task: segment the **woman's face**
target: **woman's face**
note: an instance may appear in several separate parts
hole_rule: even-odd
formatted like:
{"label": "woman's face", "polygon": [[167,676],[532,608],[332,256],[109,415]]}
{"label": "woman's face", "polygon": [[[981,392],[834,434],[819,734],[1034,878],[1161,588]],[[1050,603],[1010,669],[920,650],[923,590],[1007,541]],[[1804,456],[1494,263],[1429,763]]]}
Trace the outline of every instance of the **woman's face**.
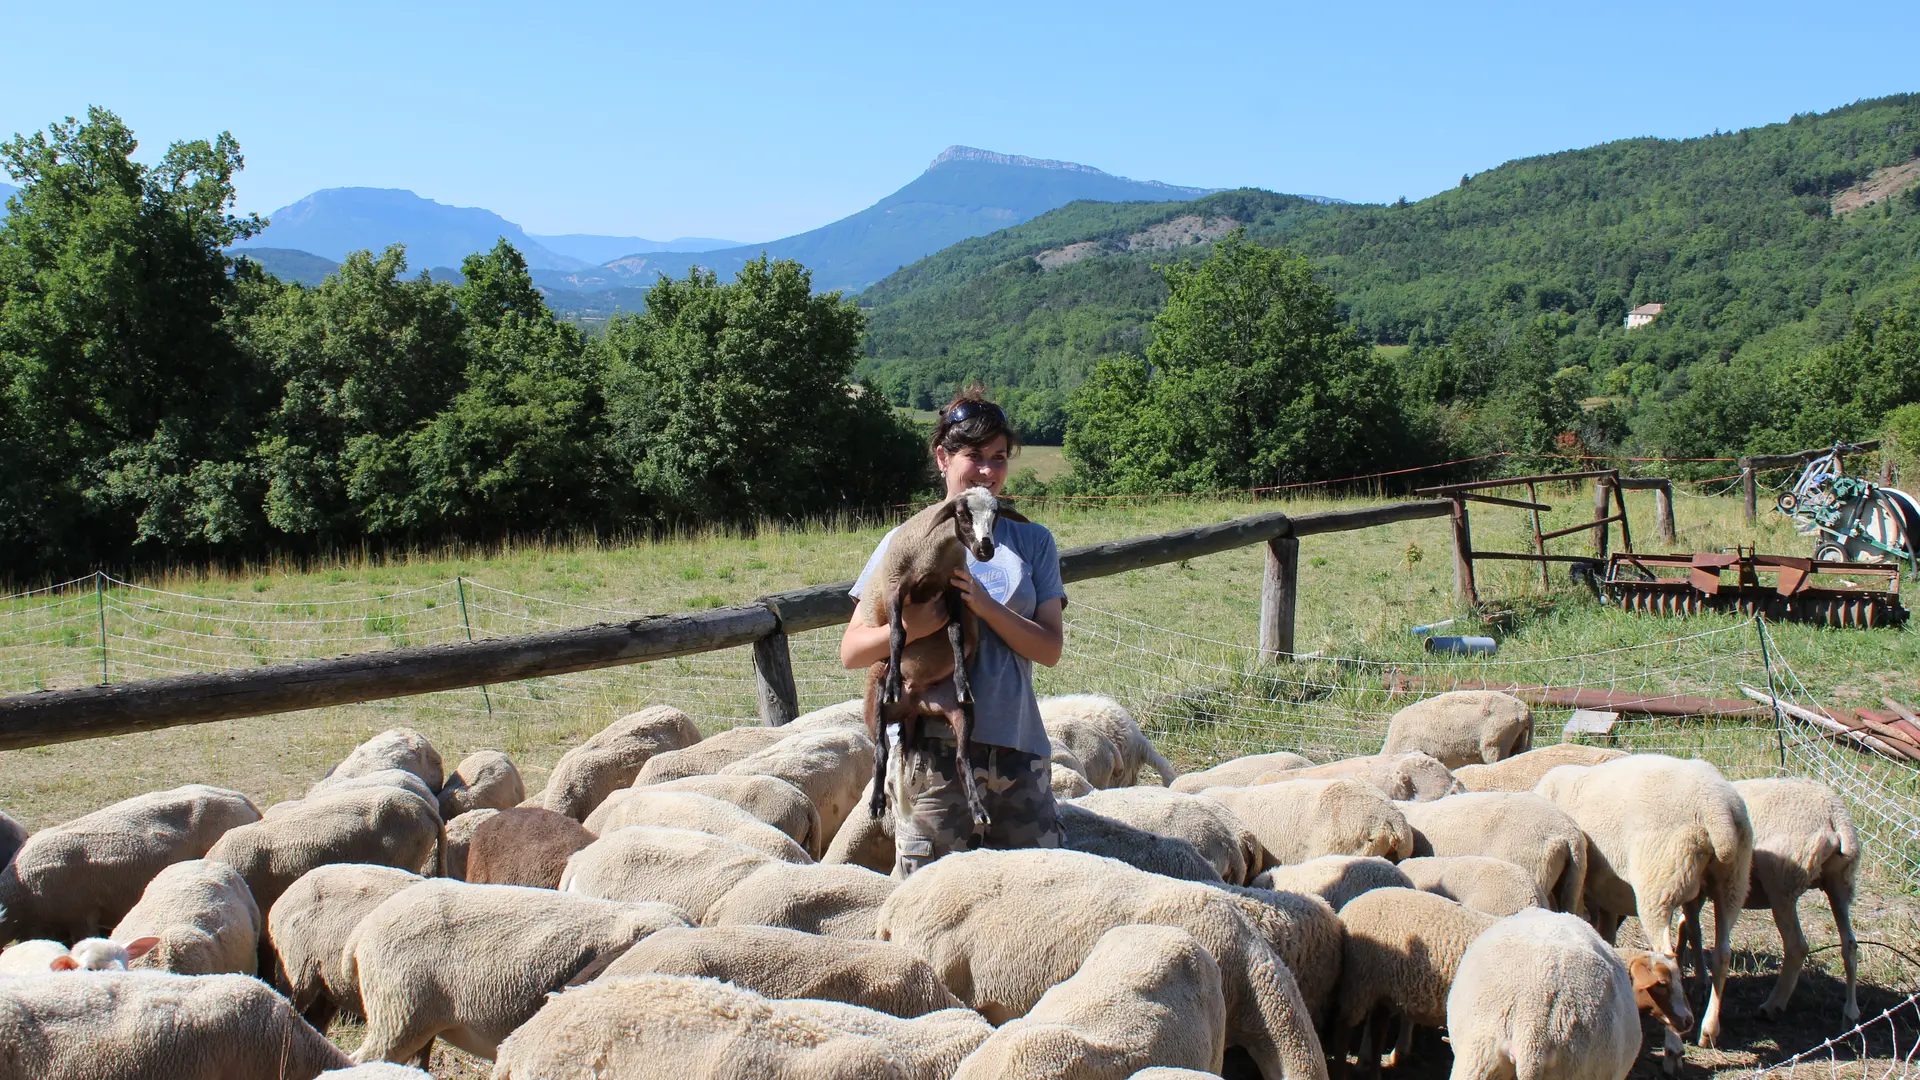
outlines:
{"label": "woman's face", "polygon": [[980,447],[966,447],[950,452],[944,446],[935,449],[936,464],[945,478],[946,490],[949,497],[972,487],[985,487],[996,496],[1000,495],[1007,478],[1009,463],[1008,440],[1003,436],[996,436]]}

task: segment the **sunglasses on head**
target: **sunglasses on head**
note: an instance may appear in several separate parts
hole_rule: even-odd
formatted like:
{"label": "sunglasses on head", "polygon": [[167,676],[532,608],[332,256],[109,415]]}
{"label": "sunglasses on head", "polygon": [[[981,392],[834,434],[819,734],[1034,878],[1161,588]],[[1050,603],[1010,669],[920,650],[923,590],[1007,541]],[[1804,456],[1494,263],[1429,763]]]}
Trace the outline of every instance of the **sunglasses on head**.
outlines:
{"label": "sunglasses on head", "polygon": [[949,426],[959,424],[977,416],[985,415],[1005,424],[1005,413],[997,404],[986,401],[967,401],[951,409],[943,418],[943,422]]}

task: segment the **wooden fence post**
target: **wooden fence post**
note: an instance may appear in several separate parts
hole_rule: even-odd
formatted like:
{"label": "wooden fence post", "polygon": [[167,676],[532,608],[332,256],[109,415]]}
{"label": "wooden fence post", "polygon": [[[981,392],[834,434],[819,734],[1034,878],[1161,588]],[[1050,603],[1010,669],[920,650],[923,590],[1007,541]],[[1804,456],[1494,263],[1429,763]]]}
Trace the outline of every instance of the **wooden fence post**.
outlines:
{"label": "wooden fence post", "polygon": [[1456,591],[1456,598],[1471,606],[1479,605],[1474,577],[1473,556],[1467,500],[1463,494],[1455,494],[1450,498],[1453,504],[1451,518],[1453,531]]}
{"label": "wooden fence post", "polygon": [[1677,532],[1674,515],[1673,494],[1673,486],[1670,480],[1664,480],[1654,488],[1656,507],[1655,527],[1659,541],[1671,545],[1677,544]]}
{"label": "wooden fence post", "polygon": [[1750,457],[1741,457],[1739,461],[1743,491],[1744,518],[1747,524],[1755,524],[1757,520],[1757,479],[1754,465]]}
{"label": "wooden fence post", "polygon": [[753,656],[759,713],[765,726],[781,726],[798,717],[797,693],[791,658],[788,636],[783,630],[777,629],[753,643]]}
{"label": "wooden fence post", "polygon": [[1292,536],[1282,536],[1267,541],[1260,614],[1259,650],[1262,661],[1274,661],[1290,658],[1295,651],[1295,621],[1298,589],[1297,585],[1299,540]]}

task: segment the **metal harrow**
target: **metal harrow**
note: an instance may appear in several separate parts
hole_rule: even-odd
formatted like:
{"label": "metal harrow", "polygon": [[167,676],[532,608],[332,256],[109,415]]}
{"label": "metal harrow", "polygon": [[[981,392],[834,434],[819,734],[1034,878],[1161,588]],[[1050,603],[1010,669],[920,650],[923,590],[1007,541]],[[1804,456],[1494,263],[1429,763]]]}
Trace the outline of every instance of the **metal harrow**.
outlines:
{"label": "metal harrow", "polygon": [[[1901,625],[1909,615],[1899,599],[1900,574],[1897,567],[1758,554],[1743,548],[1734,552],[1663,555],[1617,553],[1609,560],[1603,595],[1625,610],[1651,614],[1690,615],[1715,610],[1841,628],[1872,628]],[[1885,587],[1866,587],[1854,580],[1878,578]],[[1736,571],[1734,582],[1722,580],[1723,572]],[[1832,583],[1816,584],[1816,575]]]}

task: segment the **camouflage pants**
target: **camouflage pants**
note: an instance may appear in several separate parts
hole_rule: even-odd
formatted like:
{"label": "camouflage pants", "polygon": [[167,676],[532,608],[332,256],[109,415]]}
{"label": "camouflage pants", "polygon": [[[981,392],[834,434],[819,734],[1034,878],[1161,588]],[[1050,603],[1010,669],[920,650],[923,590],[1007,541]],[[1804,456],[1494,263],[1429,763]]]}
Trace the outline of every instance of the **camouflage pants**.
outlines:
{"label": "camouflage pants", "polygon": [[1000,849],[1060,847],[1063,839],[1051,785],[1051,763],[1046,759],[1008,748],[974,744],[969,757],[976,784],[991,820],[987,826],[975,827],[956,768],[956,744],[947,725],[929,717],[916,744],[896,749],[890,759],[887,784],[896,852],[893,876],[900,880],[947,853],[981,846]]}

